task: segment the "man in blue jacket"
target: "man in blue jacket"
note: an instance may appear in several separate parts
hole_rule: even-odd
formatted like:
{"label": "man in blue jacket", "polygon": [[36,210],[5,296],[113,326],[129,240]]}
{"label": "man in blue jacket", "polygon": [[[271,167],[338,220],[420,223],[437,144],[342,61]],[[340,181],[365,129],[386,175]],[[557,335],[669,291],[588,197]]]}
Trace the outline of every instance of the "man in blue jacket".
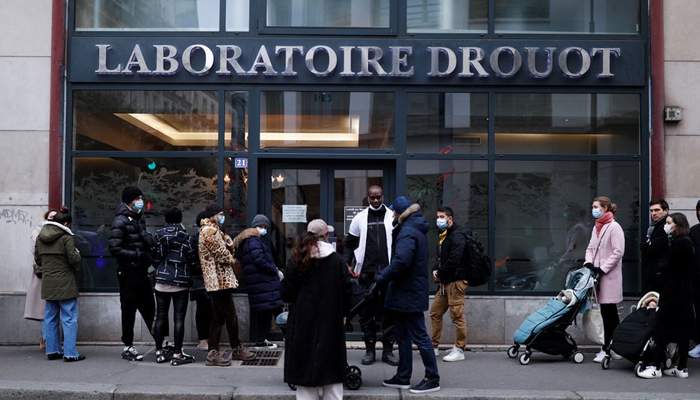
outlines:
{"label": "man in blue jacket", "polygon": [[[411,393],[426,393],[440,390],[439,377],[436,358],[426,329],[423,312],[428,309],[428,246],[426,234],[430,226],[420,211],[420,205],[411,203],[406,197],[402,196],[395,199],[389,208],[394,212],[396,226],[393,231],[392,254],[390,265],[382,270],[377,276],[378,286],[386,287],[385,308],[395,312],[394,334],[399,347],[399,362],[396,375],[390,379],[383,381],[383,386],[402,389],[410,389]],[[416,385],[410,386],[410,380],[412,373],[412,350],[411,341],[417,345],[425,368],[425,378]]]}

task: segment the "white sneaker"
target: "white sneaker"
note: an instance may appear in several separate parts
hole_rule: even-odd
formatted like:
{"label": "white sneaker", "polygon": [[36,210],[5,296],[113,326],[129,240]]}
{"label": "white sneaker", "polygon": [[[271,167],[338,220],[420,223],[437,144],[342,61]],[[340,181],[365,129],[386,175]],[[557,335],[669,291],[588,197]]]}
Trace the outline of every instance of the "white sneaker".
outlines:
{"label": "white sneaker", "polygon": [[453,347],[450,352],[449,354],[444,357],[443,356],[443,361],[448,362],[461,361],[465,359],[464,352],[461,348]]}
{"label": "white sneaker", "polygon": [[697,344],[693,349],[689,351],[688,355],[693,358],[700,358],[700,344]]}
{"label": "white sneaker", "polygon": [[689,377],[688,370],[687,368],[683,370],[676,369],[678,368],[674,366],[673,368],[663,370],[663,375],[679,377],[684,379]]}
{"label": "white sneaker", "polygon": [[653,366],[647,366],[644,371],[640,372],[638,376],[641,378],[647,379],[651,379],[662,378],[662,371]]}
{"label": "white sneaker", "polygon": [[434,349],[434,353],[436,357],[438,357],[440,352],[439,353],[439,348],[435,347]]}
{"label": "white sneaker", "polygon": [[613,360],[621,360],[622,358],[623,357],[611,350],[610,351],[610,355]]}
{"label": "white sneaker", "polygon": [[593,361],[597,363],[601,363],[607,354],[605,351],[602,350],[598,352],[593,360]]}

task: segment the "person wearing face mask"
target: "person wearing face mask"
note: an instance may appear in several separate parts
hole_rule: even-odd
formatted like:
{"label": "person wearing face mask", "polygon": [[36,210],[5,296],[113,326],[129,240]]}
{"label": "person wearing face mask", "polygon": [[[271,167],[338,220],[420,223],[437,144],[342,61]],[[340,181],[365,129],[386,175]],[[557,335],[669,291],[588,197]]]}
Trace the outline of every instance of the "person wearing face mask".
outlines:
{"label": "person wearing face mask", "polygon": [[[234,257],[232,253],[233,240],[222,231],[221,227],[225,220],[224,209],[217,203],[210,203],[202,213],[201,228],[199,236],[198,249],[205,287],[212,300],[212,315],[208,345],[209,349],[205,365],[210,366],[231,366],[231,359],[240,360],[254,360],[256,355],[244,347],[238,335],[238,319],[232,296],[233,290],[238,287],[238,282],[233,269]],[[220,351],[220,343],[221,333],[225,324],[232,349],[230,353]]]}
{"label": "person wearing face mask", "polygon": [[[369,188],[367,193],[368,207],[356,215],[352,220],[344,244],[343,258],[352,276],[357,277],[358,284],[367,291],[372,284],[377,274],[389,264],[391,254],[393,225],[394,221],[393,214],[383,203],[384,198],[382,188],[375,185]],[[380,322],[383,327],[381,340],[383,346],[382,361],[392,366],[398,365],[398,359],[393,353],[393,346],[395,341],[393,329],[393,313],[383,310],[384,294],[381,290],[363,309],[360,315],[360,323],[366,348],[366,353],[361,361],[362,365],[369,365],[375,362],[375,350]]]}
{"label": "person wearing face mask", "polygon": [[[657,323],[652,336],[656,344],[654,350],[655,356],[654,361],[643,370],[638,376],[647,379],[660,378],[664,375],[681,378],[689,378],[687,366],[689,343],[694,331],[693,288],[693,277],[695,273],[693,266],[694,258],[693,241],[689,238],[690,228],[687,218],[681,213],[672,213],[665,218],[664,230],[670,243],[670,248],[667,266],[664,272],[664,284],[659,296],[660,306],[657,312]],[[666,357],[666,348],[669,343],[677,343],[679,354],[678,364],[662,371],[661,367]]]}
{"label": "person wearing face mask", "polygon": [[[72,218],[68,212],[68,208],[64,206],[51,220],[46,222],[42,228],[36,243],[34,259],[42,276],[42,286],[41,290],[42,298],[46,301],[45,316],[46,352],[48,360],[55,360],[63,358],[64,362],[75,362],[84,360],[85,356],[79,354],[76,347],[76,343],[78,327],[78,283],[77,279],[81,257],[76,247],[73,233],[70,229]],[[63,329],[63,349],[61,345],[61,335],[59,329],[59,319]]]}
{"label": "person wearing face mask", "polygon": [[663,199],[655,199],[650,201],[650,210],[651,222],[646,235],[646,239],[640,244],[642,269],[644,278],[642,288],[645,293],[652,291],[660,292],[663,285],[663,271],[667,262],[669,249],[667,235],[664,231],[664,226],[666,217],[669,213],[669,204]]}
{"label": "person wearing face mask", "polygon": [[273,350],[277,348],[277,344],[272,343],[268,340],[273,316],[277,315],[282,312],[283,304],[280,293],[280,282],[281,272],[277,269],[271,252],[263,237],[267,235],[270,222],[266,215],[258,214],[253,217],[250,228],[243,230],[233,241],[236,257],[241,263],[247,290],[250,309],[250,320],[253,330],[252,335],[255,339],[255,350]]}
{"label": "person wearing face mask", "polygon": [[[592,204],[592,215],[596,220],[586,252],[584,266],[595,272],[598,276],[597,299],[600,304],[600,308],[603,321],[604,333],[604,346],[596,355],[594,362],[600,363],[606,357],[615,328],[619,325],[619,316],[617,310],[617,304],[623,300],[622,293],[622,259],[624,254],[625,244],[624,232],[620,225],[615,221],[614,216],[618,207],[606,197],[596,197]],[[610,350],[610,354],[613,359],[621,359],[619,355]]]}
{"label": "person wearing face mask", "polygon": [[123,351],[122,358],[131,361],[141,361],[144,357],[133,346],[135,317],[138,310],[151,335],[155,314],[155,305],[153,288],[148,276],[148,269],[152,263],[151,255],[154,244],[153,238],[146,230],[146,226],[142,211],[144,207],[143,193],[137,186],[126,186],[122,192],[122,203],[117,207],[116,214],[110,229],[109,249],[112,256],[116,258],[120,295]]}
{"label": "person wearing face mask", "polygon": [[432,324],[431,342],[436,356],[440,354],[438,348],[441,339],[443,314],[450,309],[450,317],[455,327],[456,335],[456,341],[449,354],[443,357],[443,361],[450,362],[464,360],[464,351],[466,347],[467,329],[465,315],[465,306],[464,302],[466,291],[469,285],[466,279],[466,272],[461,262],[463,253],[467,242],[467,236],[462,232],[460,227],[454,222],[454,211],[449,207],[440,207],[437,211],[437,218],[436,222],[439,232],[437,264],[432,268],[432,277],[439,286],[430,310],[430,316]]}

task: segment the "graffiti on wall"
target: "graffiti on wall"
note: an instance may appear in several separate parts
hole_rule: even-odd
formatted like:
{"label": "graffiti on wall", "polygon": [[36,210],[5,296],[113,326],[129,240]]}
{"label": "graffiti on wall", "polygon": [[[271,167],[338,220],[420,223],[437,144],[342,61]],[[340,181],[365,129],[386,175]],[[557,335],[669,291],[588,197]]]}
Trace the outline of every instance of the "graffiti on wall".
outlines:
{"label": "graffiti on wall", "polygon": [[14,208],[5,208],[0,211],[0,223],[3,221],[9,224],[25,224],[33,227],[33,218],[28,212],[21,209],[17,209],[13,207]]}

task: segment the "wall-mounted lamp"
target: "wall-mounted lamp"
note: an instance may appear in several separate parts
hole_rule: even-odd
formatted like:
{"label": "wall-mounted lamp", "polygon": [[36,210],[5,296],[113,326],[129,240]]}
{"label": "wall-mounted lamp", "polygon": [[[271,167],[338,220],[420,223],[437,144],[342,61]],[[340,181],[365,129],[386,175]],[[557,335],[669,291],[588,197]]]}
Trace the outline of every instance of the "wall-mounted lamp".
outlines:
{"label": "wall-mounted lamp", "polygon": [[283,175],[281,173],[277,176],[272,175],[271,178],[272,188],[279,188],[285,179]]}
{"label": "wall-mounted lamp", "polygon": [[229,184],[229,183],[231,179],[232,178],[230,178],[228,173],[226,173],[224,177],[224,180],[225,184]]}

